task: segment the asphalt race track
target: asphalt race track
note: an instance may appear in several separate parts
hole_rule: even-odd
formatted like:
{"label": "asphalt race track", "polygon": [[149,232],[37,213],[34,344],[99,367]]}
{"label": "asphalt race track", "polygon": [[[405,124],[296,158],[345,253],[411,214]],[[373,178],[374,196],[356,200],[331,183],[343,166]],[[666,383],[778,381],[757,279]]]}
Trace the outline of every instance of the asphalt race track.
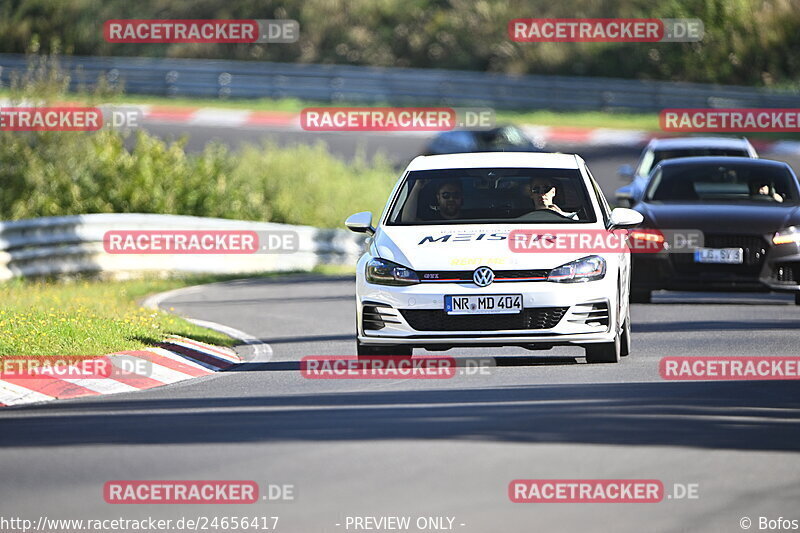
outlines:
{"label": "asphalt race track", "polygon": [[[296,275],[281,278],[233,281],[180,292],[161,304],[179,314],[232,326],[258,339],[260,344],[239,347],[249,362],[227,372],[156,390],[0,410],[0,473],[15,482],[0,487],[0,515],[28,517],[75,518],[238,516],[280,516],[278,531],[297,533],[346,531],[346,516],[452,516],[454,531],[617,531],[622,532],[741,531],[740,518],[749,517],[757,531],[759,517],[799,518],[800,482],[800,398],[796,382],[678,382],[661,380],[657,365],[662,356],[755,355],[798,356],[800,313],[791,296],[774,294],[655,293],[653,303],[632,305],[633,354],[616,365],[586,365],[577,347],[535,352],[518,349],[467,349],[445,352],[455,358],[492,357],[497,365],[478,375],[459,374],[448,380],[309,380],[300,375],[299,360],[306,355],[353,355],[354,279]],[[234,506],[110,505],[103,501],[104,482],[124,479],[238,479],[295,486],[295,500]],[[665,500],[654,504],[513,504],[507,494],[509,482],[516,479],[658,479],[665,485]],[[581,150],[608,195],[617,185],[616,166],[635,160],[636,150]],[[389,148],[398,161],[412,157],[423,139],[376,136],[367,140],[371,149]],[[332,150],[346,158],[359,139],[343,135],[328,140]],[[196,132],[199,138],[231,135],[232,145],[253,134],[203,130]],[[679,487],[697,484],[697,498],[685,499]],[[297,131],[289,142],[303,142],[309,136]]]}

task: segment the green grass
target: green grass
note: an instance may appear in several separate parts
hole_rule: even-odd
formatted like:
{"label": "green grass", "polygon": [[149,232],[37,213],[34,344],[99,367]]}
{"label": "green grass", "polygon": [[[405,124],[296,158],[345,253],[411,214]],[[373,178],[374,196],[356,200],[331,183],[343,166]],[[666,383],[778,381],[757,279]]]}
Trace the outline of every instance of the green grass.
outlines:
{"label": "green grass", "polygon": [[560,112],[544,110],[523,111],[513,112],[500,110],[496,112],[496,122],[510,122],[518,125],[527,124],[568,127],[625,129],[655,131],[659,130],[659,119],[656,113],[614,113],[595,111]]}
{"label": "green grass", "polygon": [[[228,280],[239,276],[188,276],[165,279],[147,279],[123,281],[103,281],[86,279],[74,281],[39,281],[16,279],[0,284],[0,358],[11,356],[92,356],[126,350],[142,349],[162,341],[166,336],[174,334],[217,345],[234,346],[238,341],[220,333],[198,326],[170,313],[142,308],[138,302],[150,294],[196,284]],[[324,274],[336,274],[352,272],[352,268],[326,267],[315,271]]]}

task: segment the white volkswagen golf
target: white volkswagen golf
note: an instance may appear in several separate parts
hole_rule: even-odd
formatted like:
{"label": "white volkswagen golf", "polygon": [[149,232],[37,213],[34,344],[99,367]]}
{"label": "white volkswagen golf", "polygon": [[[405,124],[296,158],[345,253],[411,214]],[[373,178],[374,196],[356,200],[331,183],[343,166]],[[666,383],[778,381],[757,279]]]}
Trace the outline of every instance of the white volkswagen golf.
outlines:
{"label": "white volkswagen golf", "polygon": [[454,347],[519,346],[531,349],[548,349],[560,345],[584,346],[588,362],[616,362],[630,351],[630,318],[629,305],[630,255],[623,251],[589,253],[567,250],[520,253],[508,246],[511,231],[561,227],[574,231],[604,231],[634,227],[643,221],[639,212],[620,208],[612,210],[582,159],[574,154],[506,153],[474,153],[418,157],[411,162],[396,185],[376,226],[370,212],[354,213],[345,223],[350,230],[369,234],[368,249],[357,264],[357,349],[360,356],[392,355],[410,356],[414,347],[444,351]]}

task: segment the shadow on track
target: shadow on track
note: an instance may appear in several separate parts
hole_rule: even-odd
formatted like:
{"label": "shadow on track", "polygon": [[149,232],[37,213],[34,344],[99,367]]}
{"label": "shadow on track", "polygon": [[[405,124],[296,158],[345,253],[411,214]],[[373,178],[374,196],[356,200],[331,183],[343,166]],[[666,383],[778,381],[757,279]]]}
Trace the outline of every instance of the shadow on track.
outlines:
{"label": "shadow on track", "polygon": [[[441,354],[426,354],[425,357],[454,357],[457,369],[466,367],[468,361],[476,364],[481,361],[486,361],[488,367],[549,366],[573,365],[578,363],[575,357],[537,356],[514,356],[510,357],[504,356],[500,357],[488,356],[458,357],[449,355],[445,352]],[[298,361],[278,361],[258,363],[247,362],[231,368],[226,372],[300,372],[302,364]]]}
{"label": "shadow on track", "polygon": [[2,411],[0,447],[52,446],[82,444],[183,444],[202,443],[371,441],[389,439],[482,440],[508,442],[672,446],[722,449],[800,451],[800,399],[795,382],[671,382],[663,383],[552,385],[501,388],[413,391],[380,391],[229,398],[139,400],[129,398],[99,402],[69,402]]}
{"label": "shadow on track", "polygon": [[739,321],[669,321],[633,324],[631,329],[635,333],[698,331],[761,331],[776,330],[797,331],[800,327],[800,320],[749,320],[745,322]]}

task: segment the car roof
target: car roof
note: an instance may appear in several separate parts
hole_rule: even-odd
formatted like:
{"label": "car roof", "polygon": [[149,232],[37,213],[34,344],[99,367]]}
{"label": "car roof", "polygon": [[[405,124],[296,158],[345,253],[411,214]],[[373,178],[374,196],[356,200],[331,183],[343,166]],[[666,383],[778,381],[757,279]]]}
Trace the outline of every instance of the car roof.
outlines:
{"label": "car roof", "polygon": [[657,166],[664,167],[699,164],[728,164],[761,166],[790,167],[784,162],[765,159],[753,159],[734,156],[699,156],[695,157],[688,157],[674,158],[661,161]]}
{"label": "car roof", "polygon": [[751,146],[748,140],[744,138],[718,137],[676,137],[672,138],[662,138],[652,139],[649,144],[649,148],[662,150],[700,148],[727,149],[741,149],[746,150]]}
{"label": "car roof", "polygon": [[406,169],[409,171],[461,168],[545,168],[578,169],[582,160],[579,156],[572,154],[550,153],[514,152],[482,152],[478,153],[464,153],[415,157]]}

